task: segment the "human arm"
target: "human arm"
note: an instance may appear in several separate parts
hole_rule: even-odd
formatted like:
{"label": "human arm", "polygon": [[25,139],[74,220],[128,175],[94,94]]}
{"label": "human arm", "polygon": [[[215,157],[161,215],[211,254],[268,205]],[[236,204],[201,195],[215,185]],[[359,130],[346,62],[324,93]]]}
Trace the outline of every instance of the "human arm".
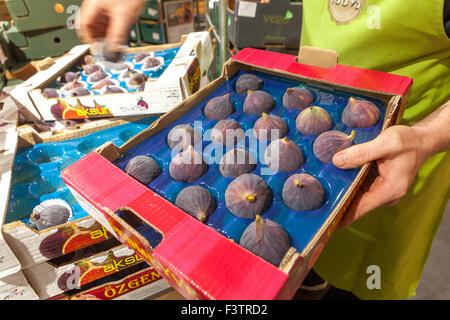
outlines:
{"label": "human arm", "polygon": [[374,181],[367,191],[355,200],[341,220],[340,227],[346,227],[369,212],[383,205],[395,205],[407,192],[419,169],[428,157],[446,150],[450,150],[450,100],[421,121],[412,126],[395,125],[385,130],[375,139],[366,143],[353,146],[336,154],[333,159],[333,164],[342,169],[348,169],[358,167],[370,161],[376,161],[379,176]]}

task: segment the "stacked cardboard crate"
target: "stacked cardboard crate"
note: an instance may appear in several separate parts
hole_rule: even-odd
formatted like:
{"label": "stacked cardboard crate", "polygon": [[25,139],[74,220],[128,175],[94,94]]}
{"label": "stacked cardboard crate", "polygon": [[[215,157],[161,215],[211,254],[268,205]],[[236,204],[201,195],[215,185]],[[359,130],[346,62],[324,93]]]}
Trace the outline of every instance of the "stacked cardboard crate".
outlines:
{"label": "stacked cardboard crate", "polygon": [[[0,222],[3,221],[8,198],[8,194],[11,178],[11,170],[14,160],[18,138],[16,127],[18,119],[18,112],[13,103],[10,97],[1,99],[2,108],[0,108],[0,148],[1,152],[0,161]],[[0,300],[33,300],[39,299],[22,272],[20,263],[1,233],[0,234]]]}
{"label": "stacked cardboard crate", "polygon": [[177,42],[181,35],[194,31],[193,14],[193,0],[148,0],[145,7],[138,20],[130,32],[129,40],[133,43],[141,43],[156,44]]}
{"label": "stacked cardboard crate", "polygon": [[1,34],[0,41],[2,45],[4,53],[3,55],[9,59],[8,70],[14,71],[24,66],[28,61],[32,60],[41,59],[49,56],[53,57],[62,55],[71,48],[80,43],[76,31],[78,24],[78,16],[82,0],[61,0],[57,2],[49,0],[5,0],[5,4],[11,20],[3,20],[0,24]]}
{"label": "stacked cardboard crate", "polygon": [[[0,296],[9,299],[71,299],[75,297],[105,299],[140,299],[166,292],[170,287],[154,269],[146,263],[132,250],[123,245],[115,239],[100,225],[90,217],[81,218],[56,226],[38,230],[24,222],[24,217],[31,213],[25,210],[18,217],[9,206],[1,209],[2,235],[0,245],[1,266],[9,265],[8,270],[0,269]],[[40,142],[60,142],[94,132],[102,132],[103,129],[116,127],[129,121],[117,119],[104,120],[94,127],[88,123],[82,124],[75,130],[68,130],[50,137],[41,137]],[[17,163],[21,145],[33,146],[35,141],[29,139],[29,124],[18,128],[16,132],[16,142],[18,150],[15,155],[15,165],[26,165],[19,173],[27,175],[26,163]],[[14,175],[10,183],[5,182],[3,195],[7,195]],[[21,194],[22,198],[31,196],[35,192],[30,189],[28,193]],[[127,286],[126,291],[118,289]],[[10,194],[9,203],[13,198]],[[17,218],[12,219],[11,215]]]}
{"label": "stacked cardboard crate", "polygon": [[[0,281],[0,298],[3,294],[15,299],[27,284],[35,299],[141,299],[160,295],[171,289],[154,268],[145,262],[131,250],[116,240],[99,224],[90,217],[81,215],[63,224],[37,230],[29,224],[29,217],[34,206],[47,199],[64,199],[74,208],[79,205],[65,196],[65,185],[54,179],[61,168],[75,160],[62,151],[64,143],[78,143],[76,149],[83,153],[95,147],[107,128],[115,131],[107,137],[118,137],[122,143],[135,134],[137,126],[132,127],[123,127],[130,121],[136,121],[136,117],[102,119],[78,124],[54,131],[40,131],[42,120],[36,116],[36,123],[23,125],[14,130],[16,137],[17,151],[11,147],[16,168],[10,163],[8,171],[13,178],[2,184],[5,207],[0,209],[2,234],[6,241],[2,247],[0,240],[0,260],[8,248],[11,258],[7,259],[13,270],[6,275],[1,268],[6,264],[0,261],[0,279],[2,275],[9,276],[12,271],[21,273],[16,276],[17,287],[6,286]],[[169,45],[135,48],[135,50],[158,50],[159,46],[166,49],[179,47],[180,59],[193,59],[198,62],[196,75],[205,74],[212,60],[212,52],[209,33],[203,32],[184,36],[182,42]],[[199,85],[201,81],[192,82],[187,74],[182,87],[180,80],[173,75],[183,75],[180,69],[182,64],[176,63],[168,67],[170,75],[163,75],[166,79],[165,83],[176,81],[182,90],[195,83]],[[26,91],[41,81],[46,83],[52,70],[48,69],[40,72],[13,90],[13,92],[22,90],[21,94],[26,95]],[[55,61],[55,65],[50,68],[57,68],[60,73],[71,62],[76,61],[80,56],[67,54]],[[54,158],[44,151],[50,142],[54,149]],[[35,204],[24,203],[31,198],[39,199]],[[17,97],[16,104],[20,105],[22,100],[18,95],[10,94]],[[23,147],[31,148],[31,151],[22,150]],[[83,138],[87,134],[94,135]]]}
{"label": "stacked cardboard crate", "polygon": [[[299,50],[302,19],[302,2],[289,0],[257,0],[243,1],[237,0],[235,1],[229,1],[227,12],[227,36],[230,49],[233,54],[246,47],[256,48],[295,55]],[[209,13],[218,28],[218,0],[209,0]]]}

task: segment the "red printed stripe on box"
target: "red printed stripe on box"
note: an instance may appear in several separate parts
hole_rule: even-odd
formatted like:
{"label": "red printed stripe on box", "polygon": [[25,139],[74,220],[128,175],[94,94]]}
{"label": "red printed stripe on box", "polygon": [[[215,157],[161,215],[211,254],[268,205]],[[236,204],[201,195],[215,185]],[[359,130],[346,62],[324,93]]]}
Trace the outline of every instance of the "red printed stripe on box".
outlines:
{"label": "red printed stripe on box", "polygon": [[[114,212],[124,207],[128,207],[139,214],[145,220],[151,222],[153,227],[163,233],[163,241],[152,251],[142,256],[161,273],[172,286],[188,286],[197,292],[197,298],[220,299],[272,299],[279,298],[280,291],[288,280],[288,275],[272,265],[241,247],[182,211],[175,206],[132,178],[95,152],[92,152],[63,171],[61,176],[68,185],[101,211],[105,207]],[[199,291],[199,287],[208,288],[208,292]],[[183,265],[183,271],[173,267]]]}
{"label": "red printed stripe on box", "polygon": [[296,56],[272,52],[259,49],[245,48],[232,57],[231,59],[271,69],[278,70],[317,79],[352,87],[383,92],[392,93],[400,95],[404,95],[412,84],[413,80],[407,77],[387,73],[364,69],[338,64],[334,67],[330,69],[296,63]]}

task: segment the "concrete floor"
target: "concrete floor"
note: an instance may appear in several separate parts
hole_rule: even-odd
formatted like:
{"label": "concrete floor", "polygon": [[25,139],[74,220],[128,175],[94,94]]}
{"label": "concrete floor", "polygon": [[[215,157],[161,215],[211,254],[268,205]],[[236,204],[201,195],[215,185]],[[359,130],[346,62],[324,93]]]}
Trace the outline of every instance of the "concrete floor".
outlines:
{"label": "concrete floor", "polygon": [[411,300],[450,300],[450,217],[450,201],[447,206],[445,214],[435,237],[430,255],[425,266],[420,283],[416,291],[416,296]]}

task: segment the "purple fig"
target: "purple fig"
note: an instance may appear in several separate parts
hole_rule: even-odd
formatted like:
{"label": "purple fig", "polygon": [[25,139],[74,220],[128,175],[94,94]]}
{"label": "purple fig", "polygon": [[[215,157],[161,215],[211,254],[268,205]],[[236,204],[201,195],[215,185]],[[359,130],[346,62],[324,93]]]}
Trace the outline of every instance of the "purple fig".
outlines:
{"label": "purple fig", "polygon": [[271,111],[275,106],[275,102],[272,96],[268,93],[264,91],[251,91],[249,90],[246,98],[243,104],[243,111],[248,114],[253,115],[262,115],[262,113],[267,113]]}
{"label": "purple fig", "polygon": [[144,68],[148,69],[157,67],[161,65],[161,61],[159,59],[152,57],[151,57],[147,59],[146,60],[143,67]]}
{"label": "purple fig", "polygon": [[122,88],[114,86],[107,86],[105,92],[104,92],[105,94],[114,93],[123,93],[125,92]]}
{"label": "purple fig", "polygon": [[308,90],[304,88],[298,87],[293,87],[287,89],[283,97],[283,106],[289,109],[293,109],[302,110],[312,105],[314,98],[313,94]]}
{"label": "purple fig", "polygon": [[72,92],[72,96],[77,97],[81,96],[85,96],[90,95],[90,91],[87,89],[83,87],[76,87],[78,88],[74,88],[74,90]]}
{"label": "purple fig", "polygon": [[207,166],[204,161],[202,155],[195,151],[193,147],[189,146],[186,150],[179,153],[171,160],[169,167],[169,173],[172,178],[177,181],[188,182],[193,182],[199,179],[207,170]]}
{"label": "purple fig", "polygon": [[255,220],[245,230],[240,239],[239,244],[246,249],[276,266],[280,264],[290,247],[290,238],[286,231],[277,223],[268,219],[263,219],[260,215],[256,215]]}
{"label": "purple fig", "polygon": [[129,85],[134,86],[139,86],[147,80],[147,76],[145,74],[141,73],[135,73],[131,75],[130,74],[129,82],[128,80]]}
{"label": "purple fig", "polygon": [[90,75],[89,80],[92,82],[96,82],[106,78],[109,75],[102,70],[99,70]]}
{"label": "purple fig", "polygon": [[205,116],[209,119],[222,120],[228,117],[234,112],[234,108],[231,102],[230,98],[230,94],[225,94],[225,95],[212,98],[206,104],[204,111]]}
{"label": "purple fig", "polygon": [[71,227],[62,227],[64,228],[59,228],[53,233],[46,237],[40,242],[39,247],[39,251],[42,255],[48,259],[52,259],[60,256],[64,254],[63,250],[62,250],[65,244],[70,237],[74,232]]}
{"label": "purple fig", "polygon": [[302,152],[300,148],[292,141],[285,137],[286,138],[279,139],[272,141],[266,149],[264,156],[264,161],[268,167],[275,171],[290,172],[297,170],[304,162],[304,157]]}
{"label": "purple fig", "polygon": [[94,84],[91,88],[96,90],[100,90],[101,89],[105,86],[111,86],[116,84],[111,80],[109,79],[102,79]]}
{"label": "purple fig", "polygon": [[263,85],[263,81],[254,75],[252,74],[243,74],[237,79],[236,84],[236,91],[238,94],[242,94],[247,93],[248,90],[255,91],[259,90],[261,89]]}
{"label": "purple fig", "polygon": [[62,106],[60,101],[58,99],[57,103],[53,104],[50,109],[51,112],[53,116],[57,119],[62,119],[62,115],[64,111],[64,107]]}
{"label": "purple fig", "polygon": [[299,174],[294,174],[287,179],[283,187],[282,196],[284,204],[289,208],[296,211],[308,211],[320,208],[325,203],[325,192],[320,181],[308,174],[303,173]]}
{"label": "purple fig", "polygon": [[130,76],[138,73],[138,71],[134,70],[129,67],[128,68],[128,69],[122,73],[122,78],[125,79],[130,78]]}
{"label": "purple fig", "polygon": [[78,79],[74,79],[74,80],[66,84],[63,88],[66,91],[70,91],[76,89],[74,88],[83,87],[85,86],[81,83],[76,80]]}
{"label": "purple fig", "polygon": [[234,145],[245,137],[245,133],[239,124],[234,120],[225,120],[227,119],[218,121],[211,131],[211,141],[216,144],[221,145],[230,146]]}
{"label": "purple fig", "polygon": [[369,101],[365,100],[361,100],[351,97],[348,102],[342,113],[341,119],[344,124],[351,128],[365,128],[370,127],[376,124],[380,117],[380,111],[377,106],[373,103]]}
{"label": "purple fig", "polygon": [[288,131],[288,127],[285,121],[280,117],[275,115],[271,115],[263,112],[262,117],[257,120],[254,125],[253,133],[258,140],[265,141],[270,141],[278,139],[285,137]]}
{"label": "purple fig", "polygon": [[84,73],[87,75],[93,74],[93,73],[103,69],[99,66],[100,65],[94,64],[83,65]]}
{"label": "purple fig", "polygon": [[214,212],[215,208],[215,203],[214,199],[211,194],[208,190],[202,187],[198,186],[188,186],[181,191],[178,195],[175,201],[175,205],[197,219],[203,222]]}
{"label": "purple fig", "polygon": [[152,181],[160,175],[161,171],[159,166],[156,161],[152,158],[148,156],[144,155],[139,155],[132,158],[127,164],[125,168],[125,172],[129,175],[137,180],[143,184],[146,185]]}
{"label": "purple fig", "polygon": [[63,205],[56,204],[52,204],[44,207],[37,213],[33,212],[30,217],[29,222],[31,226],[38,230],[42,230],[48,228],[60,225],[68,222],[71,217],[71,212],[69,208]]}
{"label": "purple fig", "polygon": [[92,55],[85,55],[83,58],[83,65],[86,65],[93,64],[97,61],[96,60]]}
{"label": "purple fig", "polygon": [[296,119],[296,126],[299,131],[303,134],[308,135],[318,135],[332,128],[332,121],[331,117],[328,112],[324,109],[315,105],[310,107],[306,108],[300,112]]}
{"label": "purple fig", "polygon": [[150,55],[149,53],[145,51],[141,51],[136,54],[134,59],[136,63],[139,63],[143,61],[141,60],[143,60]]}
{"label": "purple fig", "polygon": [[246,218],[254,218],[257,214],[261,214],[268,209],[272,201],[272,194],[270,188],[262,178],[254,174],[242,174],[232,181],[227,188],[225,192],[225,198],[226,206],[231,213],[239,217]]}
{"label": "purple fig", "polygon": [[187,149],[188,146],[196,144],[202,140],[202,136],[196,129],[189,125],[185,124],[181,124],[172,128],[169,132],[167,136],[167,142],[168,146],[172,149],[177,150]]}
{"label": "purple fig", "polygon": [[223,176],[235,178],[243,174],[250,173],[256,169],[257,163],[255,159],[245,150],[241,149],[232,149],[226,153],[220,161],[219,170]]}
{"label": "purple fig", "polygon": [[61,75],[60,80],[61,83],[68,83],[73,81],[79,78],[80,74],[80,72],[72,72],[68,71],[70,72],[66,72]]}
{"label": "purple fig", "polygon": [[44,88],[46,89],[42,90],[42,95],[43,95],[48,99],[53,98],[57,98],[59,97],[58,92],[56,89],[52,88]]}
{"label": "purple fig", "polygon": [[352,145],[355,137],[355,131],[353,130],[350,135],[348,135],[342,132],[333,130],[334,131],[328,131],[321,134],[315,139],[313,146],[313,151],[315,156],[321,161],[325,163],[332,163],[332,158],[336,153],[349,147]]}

